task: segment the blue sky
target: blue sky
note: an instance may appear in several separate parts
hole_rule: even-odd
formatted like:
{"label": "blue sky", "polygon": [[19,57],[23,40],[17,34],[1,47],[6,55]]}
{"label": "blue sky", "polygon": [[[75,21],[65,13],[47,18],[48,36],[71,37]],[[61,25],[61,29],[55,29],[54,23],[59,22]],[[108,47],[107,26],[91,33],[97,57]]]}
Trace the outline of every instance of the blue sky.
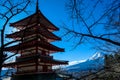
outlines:
{"label": "blue sky", "polygon": [[[70,20],[67,12],[65,8],[65,4],[66,0],[40,0],[39,7],[42,13],[54,24],[61,29],[60,30],[60,31],[55,32],[56,35],[61,36],[64,31],[61,26],[62,26],[63,23],[67,24],[70,23],[71,20]],[[61,59],[71,61],[75,61],[80,60],[87,59],[93,55],[96,51],[93,49],[92,49],[90,44],[87,44],[81,45],[76,48],[74,48],[76,42],[72,41],[74,40],[67,41],[66,37],[64,37],[63,36],[62,41],[57,41],[52,44],[56,44],[55,45],[63,48],[65,48],[65,52],[60,52],[53,54],[55,59]]]}
{"label": "blue sky", "polygon": [[[58,36],[61,36],[64,32],[64,31],[61,26],[64,22],[66,24],[70,23],[71,20],[69,19],[67,11],[65,9],[65,1],[67,0],[40,0],[39,3],[39,7],[41,11],[44,15],[49,20],[61,30],[54,33]],[[53,54],[54,58],[60,60],[76,61],[81,60],[87,59],[93,55],[96,51],[90,47],[92,47],[92,44],[87,44],[81,45],[75,48],[74,47],[76,42],[73,40],[67,41],[66,37],[64,37],[63,36],[62,41],[57,41],[52,44],[55,44],[57,46],[65,49],[65,52],[60,52]],[[30,12],[28,15],[24,14],[19,15],[13,18],[10,22],[14,22],[23,18],[29,15],[30,15],[35,12],[35,5],[31,5],[29,8]],[[14,30],[8,26],[6,29],[6,33],[10,33]]]}

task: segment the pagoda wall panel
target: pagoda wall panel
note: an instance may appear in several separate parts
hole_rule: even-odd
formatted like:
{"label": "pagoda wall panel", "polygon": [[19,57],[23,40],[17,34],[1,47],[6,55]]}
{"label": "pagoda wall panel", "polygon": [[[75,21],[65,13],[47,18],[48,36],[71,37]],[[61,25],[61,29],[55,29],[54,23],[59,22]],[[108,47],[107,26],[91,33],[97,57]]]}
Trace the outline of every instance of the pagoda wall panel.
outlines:
{"label": "pagoda wall panel", "polygon": [[42,71],[43,70],[43,66],[39,65],[38,67],[38,71]]}
{"label": "pagoda wall panel", "polygon": [[35,71],[36,69],[36,67],[34,66],[28,66],[26,67],[20,67],[18,68],[18,72],[22,72]]}

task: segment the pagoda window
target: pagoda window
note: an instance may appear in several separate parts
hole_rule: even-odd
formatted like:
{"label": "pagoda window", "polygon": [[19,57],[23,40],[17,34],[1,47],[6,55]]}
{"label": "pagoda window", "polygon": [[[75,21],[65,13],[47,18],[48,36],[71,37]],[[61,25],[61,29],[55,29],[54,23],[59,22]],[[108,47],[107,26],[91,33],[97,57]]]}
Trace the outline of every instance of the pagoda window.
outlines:
{"label": "pagoda window", "polygon": [[42,71],[43,70],[43,66],[39,65],[41,66],[38,66],[38,71]]}

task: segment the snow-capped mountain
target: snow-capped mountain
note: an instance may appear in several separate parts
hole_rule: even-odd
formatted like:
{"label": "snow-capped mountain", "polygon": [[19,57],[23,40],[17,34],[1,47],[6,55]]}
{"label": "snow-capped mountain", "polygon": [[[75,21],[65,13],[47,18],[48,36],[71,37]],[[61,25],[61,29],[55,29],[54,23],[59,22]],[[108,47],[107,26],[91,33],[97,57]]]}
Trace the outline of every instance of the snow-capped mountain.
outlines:
{"label": "snow-capped mountain", "polygon": [[83,62],[78,63],[73,65],[71,65],[67,67],[66,68],[67,71],[70,72],[77,72],[84,71],[93,70],[97,70],[103,68],[104,64],[104,55],[101,53],[98,52],[96,53],[91,57],[87,60],[86,60]]}
{"label": "snow-capped mountain", "polygon": [[93,56],[88,59],[90,60],[94,60],[99,58],[103,58],[104,56],[104,54],[99,52],[96,52]]}

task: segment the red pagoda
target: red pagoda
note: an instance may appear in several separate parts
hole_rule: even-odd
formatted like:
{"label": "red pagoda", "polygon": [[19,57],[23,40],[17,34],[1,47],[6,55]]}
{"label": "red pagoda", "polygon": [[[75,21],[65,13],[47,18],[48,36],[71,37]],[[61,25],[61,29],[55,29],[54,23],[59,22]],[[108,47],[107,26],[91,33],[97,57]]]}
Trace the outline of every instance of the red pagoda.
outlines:
{"label": "red pagoda", "polygon": [[[15,40],[19,40],[19,43],[15,45],[10,46],[5,48],[4,51],[9,52],[15,53],[16,54],[20,54],[20,56],[18,57],[16,57],[16,61],[11,63],[4,64],[4,67],[13,67],[17,70],[14,76],[17,76],[17,78],[12,79],[15,80],[24,80],[23,78],[20,79],[21,76],[25,78],[28,74],[29,75],[35,76],[34,79],[30,79],[30,76],[29,77],[28,79],[26,78],[25,80],[54,80],[56,80],[52,78],[50,79],[42,79],[46,77],[46,75],[48,76],[52,73],[54,73],[53,69],[52,71],[52,66],[57,65],[64,65],[68,64],[68,61],[55,60],[54,58],[50,55],[56,52],[64,52],[64,49],[58,47],[51,44],[50,42],[57,41],[55,40],[60,40],[62,39],[52,33],[60,29],[58,28],[49,21],[41,12],[38,8],[38,2],[37,0],[36,12],[33,14],[21,20],[14,23],[12,23],[9,25],[17,29],[18,31],[11,34],[7,34],[6,36],[7,38],[11,38]],[[42,76],[44,75],[45,77],[44,77],[37,79],[35,77],[36,77],[36,74],[38,78],[38,76],[42,75]]]}

